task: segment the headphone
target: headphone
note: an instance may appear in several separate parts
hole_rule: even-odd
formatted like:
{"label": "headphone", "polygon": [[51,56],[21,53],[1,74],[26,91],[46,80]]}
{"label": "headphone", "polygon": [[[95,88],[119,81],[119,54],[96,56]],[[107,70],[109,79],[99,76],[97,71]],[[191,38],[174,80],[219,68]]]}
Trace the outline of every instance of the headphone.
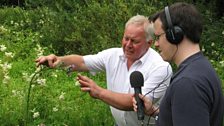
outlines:
{"label": "headphone", "polygon": [[171,19],[171,18],[168,6],[165,7],[165,12],[166,20],[168,25],[168,29],[166,31],[166,37],[168,41],[172,44],[178,45],[183,39],[184,35],[184,33],[182,29],[180,28],[182,27],[177,26],[173,26]]}

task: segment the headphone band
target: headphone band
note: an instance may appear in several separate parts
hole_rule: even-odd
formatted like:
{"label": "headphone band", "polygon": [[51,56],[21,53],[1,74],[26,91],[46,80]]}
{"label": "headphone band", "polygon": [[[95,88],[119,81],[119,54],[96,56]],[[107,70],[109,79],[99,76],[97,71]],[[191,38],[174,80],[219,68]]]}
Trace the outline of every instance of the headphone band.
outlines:
{"label": "headphone band", "polygon": [[170,33],[171,32],[172,39],[175,40],[175,37],[173,32],[174,30],[171,18],[169,10],[169,8],[167,5],[165,8],[165,14],[168,26],[168,29],[171,29]]}
{"label": "headphone band", "polygon": [[173,27],[170,15],[168,6],[166,6],[165,9],[165,14],[168,25],[169,30],[170,29],[173,29]]}
{"label": "headphone band", "polygon": [[[164,8],[166,21],[167,25],[167,28],[165,29],[166,35],[167,40],[172,44],[178,45],[183,39],[184,37],[184,33],[182,29],[182,28],[177,25],[174,25],[173,27],[173,22],[172,22],[170,13],[169,9],[170,10],[168,6],[167,6]],[[175,13],[174,11],[173,13]]]}

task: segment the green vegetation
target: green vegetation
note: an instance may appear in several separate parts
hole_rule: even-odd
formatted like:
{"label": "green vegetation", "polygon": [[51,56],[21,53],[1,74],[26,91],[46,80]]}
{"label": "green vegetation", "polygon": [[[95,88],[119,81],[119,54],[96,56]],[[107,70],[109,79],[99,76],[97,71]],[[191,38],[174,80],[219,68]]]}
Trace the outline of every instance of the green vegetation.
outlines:
{"label": "green vegetation", "polygon": [[[53,2],[49,0],[29,0],[18,4],[21,6],[6,6],[8,2],[5,0],[5,4],[0,9],[0,124],[4,126],[15,125],[28,125],[32,126],[37,125],[41,126],[46,125],[67,126],[113,126],[113,119],[108,106],[99,100],[93,99],[87,94],[80,91],[79,87],[75,85],[76,72],[69,76],[66,75],[66,69],[61,69],[36,68],[34,60],[41,55],[47,55],[51,53],[55,53],[61,55],[76,53],[77,54],[92,54],[104,49],[112,47],[120,47],[120,43],[123,32],[123,28],[126,21],[132,16],[138,14],[145,15],[149,15],[164,7],[167,4],[156,0],[150,1],[144,0],[140,1],[130,0],[105,1],[95,0],[82,0],[78,1],[72,0],[61,0]],[[200,10],[203,14],[204,18],[205,27],[202,39],[202,50],[212,63],[224,84],[224,75],[223,71],[224,67],[224,17],[217,18],[214,13],[214,8],[196,3]],[[105,76],[103,72],[94,76],[87,73],[80,73],[86,75],[93,79],[101,86],[106,87]],[[28,108],[27,107],[28,93],[29,97]],[[170,4],[175,0],[169,0]],[[28,90],[31,85],[30,94]]]}

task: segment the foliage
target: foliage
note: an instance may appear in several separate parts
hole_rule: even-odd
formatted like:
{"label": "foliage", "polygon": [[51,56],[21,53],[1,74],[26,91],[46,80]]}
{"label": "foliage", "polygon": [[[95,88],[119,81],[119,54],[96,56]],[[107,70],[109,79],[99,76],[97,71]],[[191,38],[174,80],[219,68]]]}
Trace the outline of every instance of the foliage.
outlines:
{"label": "foliage", "polygon": [[[102,126],[106,124],[113,125],[112,117],[109,110],[108,106],[100,101],[92,99],[84,93],[80,92],[79,87],[74,85],[74,79],[77,73],[75,73],[69,78],[65,73],[64,69],[53,70],[44,68],[39,74],[36,74],[36,78],[31,80],[35,73],[41,70],[36,70],[34,62],[35,58],[45,53],[45,49],[41,48],[40,45],[36,44],[38,38],[35,32],[28,32],[26,35],[27,30],[21,31],[17,30],[17,26],[13,25],[9,27],[2,26],[1,39],[0,37],[1,45],[0,55],[1,59],[0,64],[0,109],[0,121],[1,125],[55,125],[100,125]],[[104,75],[94,76],[94,80],[104,87],[105,79]],[[30,95],[30,99],[28,103],[28,116],[27,113],[27,109],[28,89],[31,85]],[[25,50],[27,55],[22,54],[24,48],[29,48],[29,50]],[[33,46],[29,46],[31,42]]]}
{"label": "foliage", "polygon": [[[67,0],[56,1],[52,6],[52,2],[47,8],[43,7],[41,8],[43,16],[42,21],[43,21],[43,25],[39,32],[44,36],[40,41],[45,46],[52,45],[55,50],[61,55],[68,53],[73,53],[86,54],[95,53],[106,48],[120,46],[120,42],[122,37],[124,24],[132,15],[140,14],[147,15],[155,11],[155,8],[148,4],[144,4],[141,2],[132,2],[112,1],[100,1],[98,2],[94,0],[88,1],[83,1],[75,2]],[[27,5],[31,6],[38,5],[32,1]],[[47,1],[43,2],[39,2],[40,6],[45,4],[49,5]]]}

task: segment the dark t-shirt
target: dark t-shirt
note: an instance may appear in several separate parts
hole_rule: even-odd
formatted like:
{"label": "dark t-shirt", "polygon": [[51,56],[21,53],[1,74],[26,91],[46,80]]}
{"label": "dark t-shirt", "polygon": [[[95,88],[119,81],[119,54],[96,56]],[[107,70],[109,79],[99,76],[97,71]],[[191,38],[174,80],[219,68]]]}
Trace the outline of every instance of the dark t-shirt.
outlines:
{"label": "dark t-shirt", "polygon": [[203,55],[201,52],[199,52],[186,59],[179,67],[177,72],[172,77],[170,85],[167,90],[165,95],[160,105],[160,111],[157,122],[158,126],[221,126],[222,124],[224,109],[224,104],[222,92],[221,87],[221,82],[217,75],[215,71],[209,62]]}

